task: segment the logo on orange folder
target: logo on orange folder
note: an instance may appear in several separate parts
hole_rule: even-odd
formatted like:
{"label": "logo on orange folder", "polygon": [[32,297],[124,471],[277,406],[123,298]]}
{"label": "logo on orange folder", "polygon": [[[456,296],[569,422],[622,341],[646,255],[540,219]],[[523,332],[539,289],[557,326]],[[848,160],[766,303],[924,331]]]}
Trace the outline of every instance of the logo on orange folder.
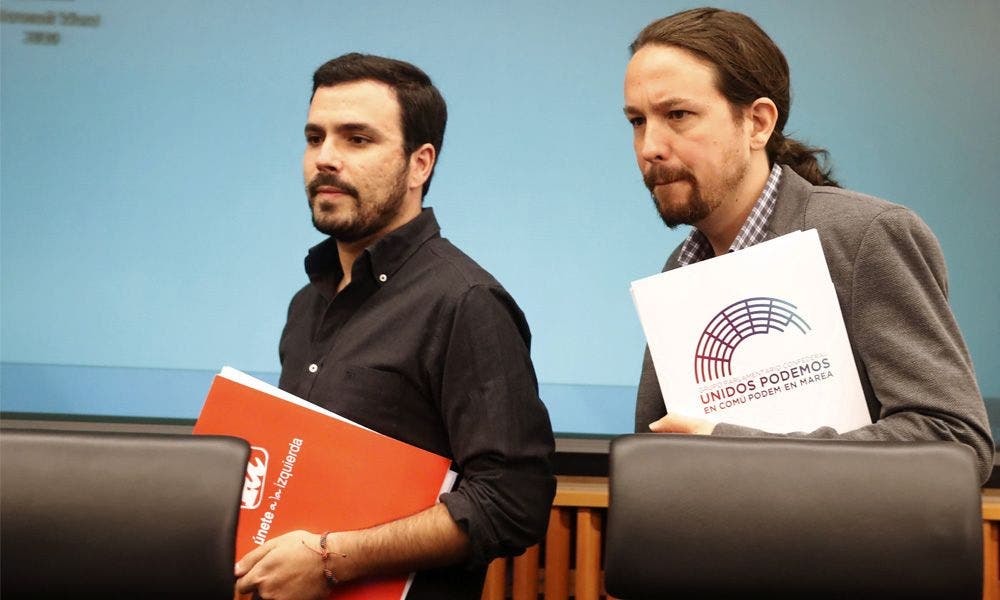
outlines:
{"label": "logo on orange folder", "polygon": [[266,476],[268,463],[268,453],[266,449],[258,446],[251,446],[251,453],[247,464],[241,503],[241,509],[255,509],[259,506],[264,495],[264,481]]}

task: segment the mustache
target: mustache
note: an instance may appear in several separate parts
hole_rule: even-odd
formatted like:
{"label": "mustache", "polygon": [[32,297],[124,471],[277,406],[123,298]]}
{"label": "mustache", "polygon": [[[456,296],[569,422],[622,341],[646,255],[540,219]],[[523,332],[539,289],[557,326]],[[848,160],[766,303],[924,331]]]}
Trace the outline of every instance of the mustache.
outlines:
{"label": "mustache", "polygon": [[353,186],[339,178],[336,174],[330,173],[318,173],[306,186],[308,197],[313,198],[317,194],[320,187],[328,186],[337,188],[356,199],[359,199],[359,191]]}
{"label": "mustache", "polygon": [[651,191],[658,185],[662,185],[685,180],[693,182],[695,181],[693,174],[685,168],[681,167],[670,167],[663,165],[652,165],[648,171],[643,174],[643,180],[648,189]]}

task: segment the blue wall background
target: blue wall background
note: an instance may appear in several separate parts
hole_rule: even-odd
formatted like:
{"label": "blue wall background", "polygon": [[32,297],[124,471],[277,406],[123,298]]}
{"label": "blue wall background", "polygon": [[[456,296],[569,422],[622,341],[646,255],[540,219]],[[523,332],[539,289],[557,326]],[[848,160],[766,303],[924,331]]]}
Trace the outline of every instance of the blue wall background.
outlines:
{"label": "blue wall background", "polygon": [[[320,237],[310,225],[301,178],[302,131],[313,70],[328,58],[356,49],[416,62],[432,76],[449,103],[450,119],[443,152],[427,204],[435,208],[446,235],[496,275],[519,301],[534,330],[533,354],[545,399],[558,432],[616,433],[631,430],[634,393],[644,341],[628,292],[628,282],[656,272],[685,232],[669,232],[659,223],[634,163],[621,92],[628,43],[647,22],[693,4],[666,1],[344,2],[131,2],[120,0],[4,0],[0,63],[0,363],[0,406],[5,411],[195,418],[213,374],[225,363],[273,380],[278,369],[276,346],[289,298],[303,282],[302,256]],[[782,47],[791,63],[794,99],[788,132],[829,149],[843,185],[903,203],[917,211],[939,236],[949,264],[953,306],[972,353],[984,396],[1000,397],[1000,284],[997,195],[999,187],[1000,3],[995,0],[797,2],[761,0],[718,4],[751,14]],[[60,12],[101,16],[97,27],[60,25]],[[17,24],[16,12],[55,13],[55,25]],[[60,34],[57,46],[25,43],[31,30]]]}

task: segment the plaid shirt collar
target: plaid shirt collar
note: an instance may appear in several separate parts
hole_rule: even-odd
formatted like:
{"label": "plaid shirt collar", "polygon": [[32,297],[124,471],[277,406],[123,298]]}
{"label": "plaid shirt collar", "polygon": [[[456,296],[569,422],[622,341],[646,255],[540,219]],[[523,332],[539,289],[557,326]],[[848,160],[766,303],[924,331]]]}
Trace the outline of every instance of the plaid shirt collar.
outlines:
{"label": "plaid shirt collar", "polygon": [[[777,196],[777,191],[781,175],[781,168],[776,162],[771,170],[763,190],[728,251],[731,252],[752,246],[763,241],[765,237],[765,227],[773,212]],[[712,246],[705,235],[698,228],[693,228],[683,243],[678,259],[679,266],[683,266],[711,258],[715,256]]]}

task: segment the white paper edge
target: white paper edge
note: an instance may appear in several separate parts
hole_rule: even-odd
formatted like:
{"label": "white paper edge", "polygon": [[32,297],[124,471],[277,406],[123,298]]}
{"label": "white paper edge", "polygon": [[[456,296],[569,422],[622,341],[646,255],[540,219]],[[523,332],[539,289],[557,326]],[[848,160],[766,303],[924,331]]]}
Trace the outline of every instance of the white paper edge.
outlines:
{"label": "white paper edge", "polygon": [[415,577],[415,573],[410,573],[408,577],[402,593],[399,600],[403,600],[407,596]]}
{"label": "white paper edge", "polygon": [[270,384],[229,366],[222,366],[219,376],[263,392],[302,407],[339,420],[372,432],[382,434],[339,415],[310,402],[304,400]]}

